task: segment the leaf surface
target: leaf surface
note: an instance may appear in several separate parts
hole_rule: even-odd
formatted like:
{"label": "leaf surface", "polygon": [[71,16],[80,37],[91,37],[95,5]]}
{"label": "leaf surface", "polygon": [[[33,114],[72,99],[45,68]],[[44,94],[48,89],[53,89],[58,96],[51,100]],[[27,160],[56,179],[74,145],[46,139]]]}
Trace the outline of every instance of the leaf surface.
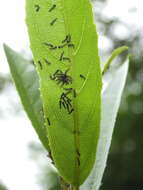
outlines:
{"label": "leaf surface", "polygon": [[31,121],[34,128],[42,143],[47,150],[49,150],[49,148],[48,139],[46,134],[46,130],[44,126],[44,119],[42,111],[42,102],[40,97],[39,88],[38,76],[36,72],[34,67],[31,62],[25,59],[18,53],[14,51],[6,45],[4,45],[4,49],[6,54],[10,69],[12,76],[21,99],[21,101],[26,112],[28,116]]}
{"label": "leaf surface", "polygon": [[101,77],[100,62],[98,54],[97,39],[97,35],[95,26],[93,22],[92,8],[89,0],[31,0],[27,0],[27,4],[26,8],[28,29],[30,38],[31,46],[40,78],[40,85],[42,98],[44,106],[45,118],[47,122],[47,128],[51,151],[55,163],[60,173],[66,181],[77,186],[83,183],[89,174],[94,164],[96,148],[99,134],[101,95]]}
{"label": "leaf surface", "polygon": [[102,105],[101,124],[101,128],[99,141],[96,155],[96,159],[93,170],[92,171],[90,175],[82,186],[80,190],[98,190],[101,184],[101,182],[105,167],[106,167],[106,163],[109,150],[111,142],[112,136],[117,114],[119,107],[122,93],[125,85],[128,69],[128,60],[126,60],[126,62],[120,66],[117,70],[111,70],[104,76],[104,80],[107,85],[105,89],[102,94]]}

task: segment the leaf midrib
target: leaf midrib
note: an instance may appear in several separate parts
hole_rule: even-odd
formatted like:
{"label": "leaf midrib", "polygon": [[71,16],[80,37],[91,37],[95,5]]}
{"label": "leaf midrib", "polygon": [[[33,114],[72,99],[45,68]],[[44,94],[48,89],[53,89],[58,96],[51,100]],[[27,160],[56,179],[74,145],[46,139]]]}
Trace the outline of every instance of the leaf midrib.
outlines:
{"label": "leaf midrib", "polygon": [[[73,131],[76,131],[76,133],[73,132],[74,137],[75,149],[75,155],[78,156],[76,151],[79,150],[80,146],[80,140],[78,130],[79,132],[78,119],[78,111],[77,102],[75,98],[73,100],[73,108],[77,108],[75,109],[74,110],[73,115],[74,127]],[[75,157],[75,176],[74,178],[77,188],[79,187],[80,170],[80,168],[78,164],[77,157]],[[76,56],[72,55],[72,50],[71,52],[69,48],[68,49],[68,54],[71,60],[70,66],[72,78],[73,78],[73,69],[72,65],[74,64],[74,57]],[[66,34],[69,34],[70,31],[66,19],[65,14],[65,10],[63,14],[63,15],[65,30]],[[64,0],[60,0],[62,1],[63,9],[64,11]],[[75,89],[73,84],[75,83],[73,81],[72,88]]]}

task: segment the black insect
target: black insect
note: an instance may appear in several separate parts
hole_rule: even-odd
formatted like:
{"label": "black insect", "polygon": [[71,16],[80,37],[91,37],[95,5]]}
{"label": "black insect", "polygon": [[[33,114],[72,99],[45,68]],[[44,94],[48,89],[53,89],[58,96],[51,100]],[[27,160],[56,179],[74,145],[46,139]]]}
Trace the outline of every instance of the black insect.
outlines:
{"label": "black insect", "polygon": [[67,72],[70,70],[68,69],[64,72],[60,71],[62,70],[57,70],[51,77],[50,75],[50,79],[53,80],[57,81],[57,84],[61,84],[61,86],[71,84],[72,83],[72,79],[71,76],[67,75]]}
{"label": "black insect", "polygon": [[35,5],[35,10],[37,13],[38,11],[39,13],[40,7],[39,5]]}
{"label": "black insect", "polygon": [[55,46],[50,43],[44,42],[43,44],[46,46],[50,47],[48,48],[53,48]]}
{"label": "black insect", "polygon": [[47,59],[44,59],[45,63],[49,65],[51,65],[51,61],[50,63]]}
{"label": "black insect", "polygon": [[54,50],[58,48],[58,47],[53,45],[53,44],[45,42],[43,44],[48,47],[49,47],[50,50]]}
{"label": "black insect", "polygon": [[80,75],[80,79],[81,78],[85,80],[86,79],[85,76],[84,77],[81,73]]}
{"label": "black insect", "polygon": [[70,114],[75,110],[73,108],[67,113]]}
{"label": "black insect", "polygon": [[75,45],[73,44],[68,44],[68,47],[73,48],[75,48]]}
{"label": "black insect", "polygon": [[64,51],[63,51],[60,56],[60,57],[59,61],[63,61],[61,60],[66,61],[72,62],[71,61],[71,59],[67,57],[63,57],[64,55]]}
{"label": "black insect", "polygon": [[59,46],[58,47],[59,49],[63,48],[68,45],[67,43]]}
{"label": "black insect", "polygon": [[76,90],[72,88],[64,88],[65,92],[66,90],[66,95],[71,94],[69,93],[73,93],[73,97],[76,98],[77,94],[76,95]]}
{"label": "black insect", "polygon": [[77,94],[75,89],[73,89],[73,94],[74,98],[76,98]]}
{"label": "black insect", "polygon": [[60,98],[59,105],[61,110],[62,108],[62,107],[68,111],[68,114],[71,114],[74,110],[72,107],[72,100],[66,95],[68,94],[62,93]]}
{"label": "black insect", "polygon": [[71,41],[71,36],[72,35],[68,34],[67,41],[67,43],[70,43]]}
{"label": "black insect", "polygon": [[48,124],[50,127],[51,123],[48,117],[47,120]]}
{"label": "black insect", "polygon": [[56,18],[52,20],[50,24],[50,25],[54,25],[58,18]]}
{"label": "black insect", "polygon": [[77,134],[80,135],[80,131],[78,131],[74,130],[73,133],[73,134]]}
{"label": "black insect", "polygon": [[43,67],[42,68],[42,64],[41,61],[38,61],[38,63],[40,67],[41,71]]}
{"label": "black insect", "polygon": [[57,46],[54,46],[49,48],[50,50],[54,50],[58,48]]}
{"label": "black insect", "polygon": [[64,48],[62,47],[68,46],[70,48],[75,48],[75,46],[72,42],[71,44],[71,35],[69,34],[67,35],[66,35],[65,39],[62,41],[63,45],[60,45],[59,48]]}
{"label": "black insect", "polygon": [[69,109],[67,108],[72,107],[72,103],[71,105],[72,100],[66,95],[68,94],[62,93],[60,99],[59,106],[60,104],[60,108],[61,110],[63,104],[63,107]]}
{"label": "black insect", "polygon": [[49,10],[49,12],[53,11],[56,7],[55,3]]}
{"label": "black insect", "polygon": [[65,39],[61,42],[64,43],[66,42],[69,43],[71,42],[71,35],[69,34],[67,35],[66,35]]}
{"label": "black insect", "polygon": [[76,152],[78,156],[79,157],[80,157],[80,153],[78,148],[76,151]]}
{"label": "black insect", "polygon": [[77,158],[77,163],[79,167],[80,165],[80,160],[78,156]]}
{"label": "black insect", "polygon": [[64,40],[62,40],[62,44],[63,43],[67,42],[68,36],[67,34]]}
{"label": "black insect", "polygon": [[64,51],[63,51],[60,56],[59,62],[60,61],[64,60],[63,59]]}

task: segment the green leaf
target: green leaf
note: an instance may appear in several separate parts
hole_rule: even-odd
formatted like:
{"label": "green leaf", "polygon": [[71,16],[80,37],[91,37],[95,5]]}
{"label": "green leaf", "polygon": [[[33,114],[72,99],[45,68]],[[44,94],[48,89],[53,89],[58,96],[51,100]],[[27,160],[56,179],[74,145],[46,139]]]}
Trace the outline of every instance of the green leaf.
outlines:
{"label": "green leaf", "polygon": [[112,136],[117,114],[119,107],[122,93],[125,85],[128,69],[128,60],[125,60],[127,61],[118,68],[118,69],[105,74],[104,79],[105,82],[107,86],[103,92],[102,95],[102,105],[101,124],[101,128],[100,135],[97,152],[96,155],[96,161],[94,165],[94,167],[90,175],[86,181],[81,188],[81,190],[97,190],[99,189],[106,164],[108,154],[111,142]]}
{"label": "green leaf", "polygon": [[41,92],[44,108],[45,118],[47,121],[47,128],[50,146],[53,158],[61,176],[67,181],[77,187],[82,184],[89,174],[93,166],[95,159],[95,153],[99,134],[100,118],[101,94],[101,77],[100,62],[98,54],[97,39],[97,35],[95,26],[93,22],[92,8],[89,0],[39,0],[27,0],[27,4],[26,8],[27,12],[27,21],[32,50],[40,78],[40,84]]}
{"label": "green leaf", "polygon": [[48,138],[47,138],[46,134],[46,130],[44,126],[44,120],[42,110],[42,103],[40,98],[39,87],[38,76],[36,72],[34,67],[31,62],[25,59],[18,53],[17,53],[11,49],[6,45],[4,45],[4,49],[6,54],[10,69],[12,76],[21,99],[21,101],[26,112],[28,116],[31,121],[33,126],[37,133],[42,143],[47,150],[49,150]]}
{"label": "green leaf", "polygon": [[103,71],[102,72],[103,74],[107,71],[111,64],[114,59],[119,55],[124,52],[128,50],[128,47],[127,46],[124,46],[120,47],[114,50],[111,55],[108,59],[106,63],[104,65]]}

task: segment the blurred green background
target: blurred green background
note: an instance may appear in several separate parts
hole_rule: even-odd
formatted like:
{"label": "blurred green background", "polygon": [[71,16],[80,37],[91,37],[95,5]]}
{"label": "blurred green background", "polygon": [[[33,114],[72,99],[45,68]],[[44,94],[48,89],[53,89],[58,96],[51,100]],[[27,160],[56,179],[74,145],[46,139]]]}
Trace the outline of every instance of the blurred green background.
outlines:
{"label": "blurred green background", "polygon": [[[112,50],[117,47],[124,45],[129,46],[129,52],[131,55],[129,72],[127,81],[123,96],[122,101],[117,119],[110,152],[108,159],[107,165],[102,182],[101,190],[142,190],[143,188],[143,122],[143,33],[142,27],[136,27],[133,25],[124,22],[120,19],[115,16],[111,17],[107,17],[104,13],[107,1],[105,0],[96,0],[94,5],[95,9],[95,18],[97,22],[97,26],[99,33],[102,37],[99,43],[100,49],[100,53],[104,61]],[[38,176],[37,182],[42,185],[38,188],[42,190],[47,190],[47,177],[48,173],[46,163],[43,167],[39,163],[39,171],[40,179]],[[29,150],[32,160],[38,163],[42,162],[39,155],[43,152],[42,147],[38,144],[31,143],[29,146]],[[9,75],[5,75],[0,73],[0,93],[4,93],[4,89],[8,87],[7,86],[12,84],[11,79]],[[135,14],[136,10],[135,6],[128,10],[130,15]],[[4,185],[0,184],[0,190],[7,190]],[[122,60],[126,57],[123,55],[119,58]],[[0,108],[0,116],[4,113]],[[16,107],[15,115],[19,111]],[[104,42],[102,47],[102,38],[104,38]],[[105,49],[102,48],[106,47]]]}

